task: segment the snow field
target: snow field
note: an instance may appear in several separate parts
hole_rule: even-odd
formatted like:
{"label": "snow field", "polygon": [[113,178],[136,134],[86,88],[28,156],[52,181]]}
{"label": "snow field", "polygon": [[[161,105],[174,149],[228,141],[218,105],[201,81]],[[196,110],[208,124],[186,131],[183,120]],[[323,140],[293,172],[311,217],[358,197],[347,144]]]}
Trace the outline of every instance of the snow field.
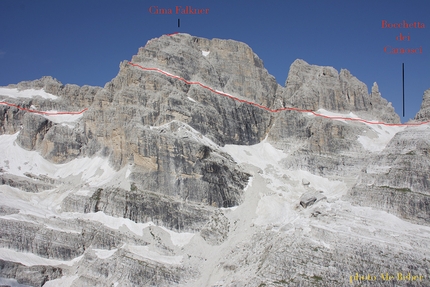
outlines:
{"label": "snow field", "polygon": [[5,96],[13,98],[30,98],[39,96],[43,98],[48,99],[54,100],[58,98],[58,97],[52,94],[45,92],[44,89],[37,90],[33,89],[19,90],[15,88],[12,88],[0,87],[0,96]]}
{"label": "snow field", "polygon": [[[79,114],[72,114],[46,115],[47,114],[41,115],[45,118],[53,122],[53,123],[57,123],[69,126],[69,127],[73,128],[75,123],[79,121],[80,117],[81,119],[83,115],[83,113]],[[58,111],[52,110],[48,111],[45,112],[49,113],[55,113]]]}
{"label": "snow field", "polygon": [[367,133],[358,137],[358,142],[367,150],[373,152],[381,152],[395,135],[397,133],[404,130],[407,127],[401,126],[396,126],[374,125],[366,125],[375,132],[371,134]]}
{"label": "snow field", "polygon": [[164,264],[180,264],[183,258],[183,256],[170,256],[162,255],[154,251],[151,251],[149,246],[138,246],[126,244],[123,248],[132,253],[136,256],[138,257],[142,257],[149,260]]}
{"label": "snow field", "polygon": [[36,151],[28,151],[18,146],[15,141],[19,133],[12,135],[0,135],[0,166],[5,172],[19,176],[25,176],[24,173],[31,173],[37,175],[44,175],[56,179],[63,179],[72,176],[76,176],[80,175],[81,179],[81,183],[85,182],[92,186],[100,186],[109,182],[117,172],[109,166],[108,159],[99,157],[87,158],[79,158],[63,164],[55,164],[50,162],[45,159]]}
{"label": "snow field", "polygon": [[69,261],[65,261],[45,258],[38,256],[32,253],[19,252],[5,248],[0,248],[0,259],[7,261],[15,262],[20,263],[26,266],[45,265],[56,266],[60,265],[64,265],[71,266],[77,262],[82,259],[82,256],[77,257]]}

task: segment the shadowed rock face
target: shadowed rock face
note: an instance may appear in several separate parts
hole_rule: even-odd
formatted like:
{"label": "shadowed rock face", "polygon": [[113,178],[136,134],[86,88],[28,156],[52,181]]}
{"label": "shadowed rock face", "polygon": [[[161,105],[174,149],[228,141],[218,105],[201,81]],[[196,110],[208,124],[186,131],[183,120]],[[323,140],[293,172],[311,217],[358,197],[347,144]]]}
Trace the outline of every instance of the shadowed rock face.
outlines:
{"label": "shadowed rock face", "polygon": [[45,266],[33,266],[29,267],[22,264],[1,260],[0,261],[0,272],[4,278],[19,278],[18,283],[27,285],[28,286],[42,286],[48,281],[56,279],[62,277],[62,269],[57,267]]}
{"label": "shadowed rock face", "polygon": [[207,221],[211,212],[206,208],[200,205],[186,203],[171,196],[164,196],[158,193],[148,191],[144,192],[136,190],[126,190],[115,188],[109,188],[105,189],[99,188],[90,197],[71,195],[66,198],[63,202],[63,210],[69,212],[76,212],[89,213],[102,211],[106,214],[122,218],[126,218],[138,223],[144,223],[150,221],[176,231],[195,231],[200,229],[203,224]]}
{"label": "shadowed rock face", "polygon": [[[83,171],[78,170],[67,178],[50,178],[35,171],[19,175],[9,174],[0,168],[1,186],[7,200],[15,192],[17,196],[13,207],[0,203],[0,248],[35,254],[43,259],[68,261],[77,260],[72,264],[45,264],[27,266],[14,261],[0,260],[0,277],[15,278],[26,284],[41,286],[48,280],[76,276],[72,286],[135,286],[206,286],[197,280],[214,271],[226,281],[216,283],[222,286],[258,286],[274,284],[341,286],[354,273],[373,269],[377,273],[409,266],[417,272],[425,272],[429,266],[422,253],[428,241],[401,233],[398,241],[411,243],[410,253],[403,252],[403,245],[378,239],[373,243],[374,231],[365,224],[348,227],[355,214],[334,204],[331,190],[314,189],[315,181],[305,181],[310,192],[295,194],[294,180],[287,176],[254,183],[255,190],[245,193],[245,187],[253,188],[249,181],[255,170],[247,165],[238,165],[224,145],[253,145],[265,141],[289,155],[277,161],[278,167],[260,167],[261,178],[271,172],[305,171],[334,180],[344,180],[348,189],[343,199],[358,206],[369,206],[393,213],[412,222],[429,225],[429,197],[430,135],[427,129],[408,128],[396,134],[381,151],[369,151],[359,139],[363,136],[376,137],[377,133],[364,123],[337,121],[294,111],[274,113],[218,95],[208,90],[153,71],[145,71],[124,61],[120,65],[118,75],[103,87],[64,85],[50,76],[8,87],[22,89],[42,89],[57,96],[56,101],[41,98],[17,99],[5,97],[6,101],[28,108],[34,106],[40,110],[78,111],[89,108],[80,119],[72,123],[57,123],[45,117],[0,105],[0,134],[13,134],[19,132],[16,143],[24,149],[37,151],[46,159],[57,164],[92,156],[106,157],[117,173],[106,183],[96,186],[76,181]],[[376,82],[368,95],[368,87],[346,70],[337,71],[331,67],[319,67],[298,59],[292,64],[284,88],[264,68],[262,61],[246,44],[231,40],[208,39],[178,34],[148,41],[130,61],[143,67],[157,68],[190,81],[197,81],[216,90],[274,109],[285,107],[316,110],[321,109],[344,114],[353,113],[365,119],[398,123],[399,119],[391,105],[382,98]],[[280,226],[258,227],[253,222],[257,213],[278,208],[277,204],[264,207],[265,200],[289,197],[297,206],[281,205],[284,218],[293,218],[296,213],[310,222],[295,227],[293,222]],[[429,120],[430,90],[426,90],[417,120]],[[375,232],[390,238],[392,229]],[[236,219],[235,210],[247,216]],[[26,202],[30,211],[19,209]],[[267,186],[284,183],[278,188]],[[0,166],[9,164],[0,160]]]}
{"label": "shadowed rock face", "polygon": [[41,144],[46,134],[53,125],[53,123],[47,119],[44,118],[39,115],[30,113],[26,113],[23,118],[22,124],[25,128],[19,133],[18,142],[22,147],[29,150],[33,150]]}

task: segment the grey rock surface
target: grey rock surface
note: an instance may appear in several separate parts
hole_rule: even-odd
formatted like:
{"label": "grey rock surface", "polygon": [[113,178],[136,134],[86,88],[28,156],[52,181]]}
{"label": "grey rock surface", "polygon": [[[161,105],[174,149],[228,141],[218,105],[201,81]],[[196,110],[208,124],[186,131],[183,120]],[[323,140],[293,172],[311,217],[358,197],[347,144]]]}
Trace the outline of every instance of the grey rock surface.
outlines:
{"label": "grey rock surface", "polygon": [[106,189],[99,188],[89,197],[70,195],[63,201],[62,210],[69,212],[80,212],[84,213],[97,212],[101,211],[105,214],[123,218],[127,218],[137,223],[152,221],[158,225],[165,226],[173,230],[180,231],[190,231],[199,230],[201,227],[209,218],[210,210],[200,205],[187,203],[172,196],[168,196],[153,192],[137,190],[133,190],[114,189],[110,188]]}
{"label": "grey rock surface", "polygon": [[57,267],[47,266],[43,266],[37,265],[28,267],[22,264],[1,260],[0,261],[0,272],[4,278],[19,278],[18,283],[29,286],[33,286],[42,287],[46,282],[62,277],[62,269]]}
{"label": "grey rock surface", "polygon": [[422,103],[419,112],[416,114],[415,119],[415,120],[422,121],[429,121],[430,119],[430,89],[429,89],[424,92]]}
{"label": "grey rock surface", "polygon": [[12,208],[8,206],[1,205],[0,208],[0,215],[6,215],[19,213],[19,209],[13,208]]}
{"label": "grey rock surface", "polygon": [[22,122],[23,130],[19,133],[18,140],[19,145],[26,149],[31,150],[36,148],[36,146],[40,145],[44,138],[46,134],[52,126],[52,122],[37,114],[27,113],[23,118]]}
{"label": "grey rock surface", "polygon": [[367,86],[355,77],[346,69],[342,69],[339,74],[333,67],[322,67],[309,64],[302,60],[296,60],[291,66],[285,85],[286,88],[282,95],[286,105],[308,110],[317,110],[320,108],[333,111],[355,111],[358,115],[388,122],[400,123],[400,118],[394,111],[393,107],[386,100],[382,98],[376,85],[372,88],[372,92],[369,96]]}
{"label": "grey rock surface", "polygon": [[[88,107],[92,104],[97,92],[101,91],[101,87],[96,87],[86,86],[80,87],[76,85],[65,85],[50,76],[47,76],[37,80],[21,82],[17,84],[10,84],[7,88],[22,90],[29,89],[43,90],[60,98],[55,100],[47,99],[41,97],[23,98],[12,98],[7,95],[0,94],[1,99],[26,109],[34,109],[40,111],[73,111],[78,112]],[[16,108],[4,105],[0,105],[0,134],[12,134],[17,132],[26,127],[33,128],[31,121],[34,120],[38,123],[42,119],[37,119],[38,115],[34,114],[30,114]],[[37,131],[35,129],[33,133]]]}
{"label": "grey rock surface", "polygon": [[[137,55],[132,58],[132,62],[137,63],[142,63],[149,67],[154,67],[162,69],[190,81],[199,81],[217,90],[225,91],[232,94],[246,98],[263,105],[270,107],[274,107],[277,90],[282,88],[277,83],[274,77],[267,72],[263,65],[262,61],[252,50],[249,46],[241,42],[230,40],[213,39],[211,40],[180,33],[174,37],[163,36],[158,39],[150,41],[144,47],[140,49]],[[201,51],[210,51],[209,55],[203,56]]]}
{"label": "grey rock surface", "polygon": [[391,212],[411,221],[428,225],[430,221],[430,210],[429,206],[430,192],[430,180],[429,176],[430,168],[430,131],[425,128],[415,128],[413,127],[397,133],[386,147],[379,155],[375,156],[369,164],[364,170],[356,184],[351,190],[349,195],[351,201],[358,204],[376,207]]}
{"label": "grey rock surface", "polygon": [[18,188],[24,191],[29,192],[34,192],[34,193],[55,188],[56,186],[53,184],[42,182],[39,180],[35,180],[28,177],[20,177],[15,175],[7,174],[0,174],[0,184]]}
{"label": "grey rock surface", "polygon": [[205,225],[200,232],[200,236],[207,242],[212,245],[218,245],[225,241],[228,235],[229,231],[229,222],[227,217],[225,217],[223,213],[219,211],[215,211],[208,222]]}
{"label": "grey rock surface", "polygon": [[88,107],[93,101],[94,97],[97,92],[101,90],[101,87],[94,87],[85,85],[81,87],[77,85],[72,84],[68,84],[64,85],[56,79],[50,76],[46,76],[36,80],[30,81],[24,81],[17,84],[12,84],[6,87],[11,88],[17,88],[18,90],[33,89],[38,90],[42,89],[48,93],[61,97],[61,102],[52,101],[48,101],[35,97],[36,104],[47,105],[63,104],[66,109],[64,110],[70,110],[71,107]]}

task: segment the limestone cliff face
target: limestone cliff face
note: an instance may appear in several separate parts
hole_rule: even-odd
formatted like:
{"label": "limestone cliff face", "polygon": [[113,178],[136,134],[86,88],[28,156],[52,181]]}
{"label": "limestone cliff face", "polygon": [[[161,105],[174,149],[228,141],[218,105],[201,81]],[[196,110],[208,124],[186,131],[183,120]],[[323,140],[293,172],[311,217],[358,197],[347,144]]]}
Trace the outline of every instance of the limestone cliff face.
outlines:
{"label": "limestone cliff face", "polygon": [[304,109],[316,110],[322,108],[327,110],[344,112],[354,111],[366,118],[371,118],[388,122],[400,123],[400,118],[394,111],[393,107],[387,101],[381,97],[376,82],[372,88],[372,92],[369,96],[367,86],[356,78],[348,70],[342,69],[339,74],[334,68],[311,65],[302,60],[296,60],[291,66],[285,85],[286,89],[283,93],[283,99],[287,105]]}
{"label": "limestone cliff face", "polygon": [[[57,124],[46,118],[41,115],[29,113],[10,106],[0,105],[0,134],[12,134],[20,131],[18,139],[18,143],[23,147],[30,150],[34,149],[40,151],[43,156],[52,161],[58,163],[63,163],[85,154],[89,155],[94,154],[95,150],[86,144],[87,139],[79,125],[79,123],[73,126]],[[92,105],[96,93],[102,89],[98,87],[70,85],[71,84],[64,85],[56,79],[47,76],[37,80],[31,81],[26,81],[7,86],[10,88],[21,90],[31,89],[42,90],[59,98],[53,100],[40,97],[22,98],[12,98],[3,96],[7,102],[18,105],[23,108],[44,111],[73,111],[78,112]]]}
{"label": "limestone cliff face", "polygon": [[[243,43],[232,40],[211,39],[212,40],[191,36],[187,34],[178,34],[173,37],[167,36],[163,36],[158,39],[149,41],[146,46],[140,49],[137,55],[132,58],[132,62],[145,64],[148,67],[157,67],[190,81],[199,81],[206,84],[214,89],[224,91],[242,97],[246,98],[266,106],[271,107],[275,106],[275,96],[280,87],[273,76],[269,74],[263,65],[262,61],[252,50],[249,46]],[[206,52],[209,52],[206,56],[202,55]]]}
{"label": "limestone cliff face", "polygon": [[430,89],[429,89],[424,92],[423,99],[419,112],[416,114],[415,119],[419,121],[426,121],[430,120]]}
{"label": "limestone cliff face", "polygon": [[372,158],[370,162],[363,170],[357,183],[351,190],[347,198],[353,202],[362,205],[371,206],[386,210],[414,222],[419,222],[423,224],[430,224],[430,196],[430,180],[429,176],[430,170],[430,133],[428,129],[418,128],[407,128],[406,130],[396,134],[384,150],[378,155]]}
{"label": "limestone cliff face", "polygon": [[[290,168],[299,168],[323,175],[350,174],[356,174],[367,164],[368,156],[366,149],[357,140],[360,135],[373,132],[369,127],[361,123],[334,121],[330,119],[310,117],[302,113],[292,112],[287,112],[277,115],[273,122],[273,126],[270,130],[268,139],[278,148],[289,151],[290,157],[283,162]],[[372,87],[370,95],[366,85],[353,76],[349,71],[344,69],[339,74],[334,68],[311,65],[302,60],[296,60],[291,66],[285,86],[281,94],[284,106],[296,107],[302,109],[315,111],[322,109],[346,115],[351,112],[362,118],[393,123],[399,123],[400,119],[391,105],[381,96],[376,82]]]}
{"label": "limestone cliff face", "polygon": [[[61,101],[55,101],[51,104],[52,109],[58,108],[64,110],[71,110],[76,107],[81,109],[91,105],[95,94],[102,88],[85,85],[81,87],[74,84],[68,84],[64,85],[56,79],[50,76],[45,76],[40,79],[32,81],[24,81],[17,84],[12,84],[7,87],[12,88],[17,88],[18,90],[33,89],[37,90],[44,89],[48,93],[61,97]],[[49,109],[48,100],[41,103],[45,109]]]}
{"label": "limestone cliff face", "polygon": [[[384,150],[378,155],[372,158],[368,165],[364,168],[357,183],[351,190],[346,198],[357,204],[376,207],[393,213],[414,222],[419,222],[422,224],[430,224],[429,216],[430,212],[430,202],[429,198],[430,192],[430,180],[429,176],[430,168],[430,134],[425,125],[420,127],[409,127],[395,135]],[[421,122],[430,120],[430,89],[424,92],[422,104],[420,110],[414,118]]]}
{"label": "limestone cliff face", "polygon": [[41,145],[45,136],[50,129],[53,125],[53,123],[47,119],[35,114],[30,113],[26,113],[23,117],[22,123],[23,129],[19,134],[18,141],[19,144],[26,149],[31,150],[36,149],[37,146]]}

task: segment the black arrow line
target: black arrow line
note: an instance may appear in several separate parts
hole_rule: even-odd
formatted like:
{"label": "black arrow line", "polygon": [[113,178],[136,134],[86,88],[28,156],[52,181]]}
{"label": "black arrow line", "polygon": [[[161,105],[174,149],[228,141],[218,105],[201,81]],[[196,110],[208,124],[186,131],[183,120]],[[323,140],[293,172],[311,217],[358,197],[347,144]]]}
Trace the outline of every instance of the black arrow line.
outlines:
{"label": "black arrow line", "polygon": [[405,91],[404,74],[404,63],[402,63],[402,87],[403,91],[402,102],[403,108],[402,106],[403,110],[403,117],[405,117]]}

